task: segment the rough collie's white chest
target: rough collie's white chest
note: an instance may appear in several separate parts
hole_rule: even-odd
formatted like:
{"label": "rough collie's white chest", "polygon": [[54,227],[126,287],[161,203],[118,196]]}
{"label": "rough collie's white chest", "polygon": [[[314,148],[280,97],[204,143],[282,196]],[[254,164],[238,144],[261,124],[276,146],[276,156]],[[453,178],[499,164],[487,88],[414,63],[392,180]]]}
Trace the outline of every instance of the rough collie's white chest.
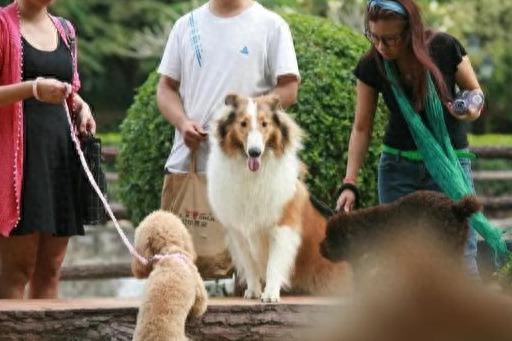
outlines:
{"label": "rough collie's white chest", "polygon": [[248,168],[244,157],[227,157],[218,147],[214,146],[211,151],[207,166],[208,190],[208,195],[213,211],[223,225],[229,228],[235,228],[245,232],[268,228],[274,226],[281,217],[283,208],[296,192],[296,188],[299,168],[299,161],[294,154],[286,154],[278,159],[271,155],[264,157],[261,168],[255,172],[251,172]]}

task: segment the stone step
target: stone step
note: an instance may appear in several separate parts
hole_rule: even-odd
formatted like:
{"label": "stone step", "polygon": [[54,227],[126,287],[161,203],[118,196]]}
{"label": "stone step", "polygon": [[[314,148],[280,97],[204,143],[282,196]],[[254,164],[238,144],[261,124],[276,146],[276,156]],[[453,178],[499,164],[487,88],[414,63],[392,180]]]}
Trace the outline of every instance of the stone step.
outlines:
{"label": "stone step", "polygon": [[478,158],[483,159],[503,159],[512,160],[512,148],[504,146],[484,146],[480,147],[470,147],[470,150],[476,154]]}
{"label": "stone step", "polygon": [[118,181],[119,179],[119,174],[116,172],[107,172],[109,171],[105,172],[105,176],[108,183],[113,183]]}
{"label": "stone step", "polygon": [[[91,298],[89,299],[31,300],[2,300],[0,306],[0,326],[2,340],[41,340],[44,335],[51,336],[51,340],[131,340],[135,325],[140,299],[103,299]],[[257,301],[237,298],[227,299],[210,299],[207,311],[201,318],[188,318],[187,323],[187,332],[194,340],[304,340],[304,333],[314,327],[318,327],[319,321],[326,321],[331,317],[339,318],[347,301],[333,298],[293,297],[283,297],[280,304],[261,304]]]}
{"label": "stone step", "polygon": [[119,152],[119,148],[115,146],[102,146],[102,151],[101,149],[102,155],[102,161],[106,163],[112,164],[115,163],[117,157]]}
{"label": "stone step", "polygon": [[512,210],[512,195],[503,195],[501,196],[493,197],[481,196],[477,196],[484,207],[484,212],[508,211]]}
{"label": "stone step", "polygon": [[501,171],[481,170],[473,170],[472,175],[473,175],[473,179],[477,181],[484,181],[505,180],[512,180],[512,171],[507,171],[499,170]]}

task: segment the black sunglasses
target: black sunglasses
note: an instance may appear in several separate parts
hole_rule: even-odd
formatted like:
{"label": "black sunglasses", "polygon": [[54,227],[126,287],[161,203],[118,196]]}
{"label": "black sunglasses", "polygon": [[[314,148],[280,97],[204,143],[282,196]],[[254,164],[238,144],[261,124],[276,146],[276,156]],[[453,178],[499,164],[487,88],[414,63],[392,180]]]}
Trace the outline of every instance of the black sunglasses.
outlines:
{"label": "black sunglasses", "polygon": [[373,45],[377,45],[381,42],[387,47],[395,47],[401,42],[405,35],[406,31],[406,29],[404,29],[401,33],[390,36],[385,37],[379,36],[374,34],[368,30],[365,31],[365,36]]}

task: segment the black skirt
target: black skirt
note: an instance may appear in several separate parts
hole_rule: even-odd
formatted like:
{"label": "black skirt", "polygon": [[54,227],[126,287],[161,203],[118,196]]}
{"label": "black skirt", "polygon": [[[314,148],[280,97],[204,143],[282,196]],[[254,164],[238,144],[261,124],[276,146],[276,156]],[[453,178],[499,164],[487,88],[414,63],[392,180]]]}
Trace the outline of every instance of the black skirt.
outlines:
{"label": "black skirt", "polygon": [[[37,232],[58,236],[84,235],[84,230],[81,217],[79,190],[80,166],[79,159],[71,138],[70,129],[63,104],[50,104],[40,102],[33,98],[24,101],[23,105],[24,115],[24,140],[25,146],[21,211],[21,219],[17,227],[13,230],[12,235],[20,235]],[[62,40],[60,40],[57,49],[51,52],[38,50],[32,46],[23,38],[23,79],[33,79],[39,76],[56,78],[63,81],[71,82],[72,76],[72,65],[70,53]]]}

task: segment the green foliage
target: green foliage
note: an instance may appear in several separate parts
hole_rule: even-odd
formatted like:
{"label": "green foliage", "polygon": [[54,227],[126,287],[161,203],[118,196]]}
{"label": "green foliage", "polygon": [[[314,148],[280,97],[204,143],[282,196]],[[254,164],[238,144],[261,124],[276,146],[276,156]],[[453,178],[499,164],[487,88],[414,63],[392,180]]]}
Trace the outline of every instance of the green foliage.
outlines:
{"label": "green foliage", "polygon": [[[294,38],[298,61],[302,79],[298,103],[289,110],[306,132],[307,137],[301,157],[309,168],[308,185],[313,194],[333,207],[335,199],[334,194],[345,172],[348,144],[355,104],[354,80],[351,72],[360,56],[367,47],[366,41],[359,35],[345,27],[332,24],[327,20],[299,14],[293,14],[284,16],[290,25]],[[165,160],[170,149],[171,127],[158,113],[154,98],[157,75],[153,73],[141,88],[121,128],[122,144],[119,163],[121,197],[130,212],[132,219],[135,223],[151,211],[158,208]],[[368,205],[376,203],[376,165],[383,128],[382,115],[378,113],[375,124],[375,140],[372,144],[363,169],[360,174],[360,181],[363,202]]]}
{"label": "green foliage", "polygon": [[[340,179],[344,176],[347,157],[348,144],[355,106],[355,80],[351,72],[359,58],[368,47],[366,40],[359,34],[344,26],[332,24],[330,21],[311,16],[294,14],[285,16],[292,30],[302,79],[298,103],[290,110],[300,125],[306,129],[308,137],[301,157],[308,167],[309,171],[307,182],[310,190],[318,197],[334,207],[335,193],[340,184]],[[364,166],[359,175],[362,192],[362,203],[367,204],[376,204],[376,168],[383,129],[383,115],[377,114],[374,127],[375,135]]]}
{"label": "green foliage", "polygon": [[126,118],[121,126],[121,147],[117,165],[120,176],[119,180],[120,194],[121,199],[129,210],[131,220],[137,223],[146,215],[153,210],[158,208],[166,158],[171,146],[170,142],[173,136],[173,131],[170,126],[159,113],[156,106],[155,91],[158,75],[154,71],[139,89],[134,101],[129,110]]}
{"label": "green foliage", "polygon": [[107,133],[99,133],[95,134],[101,139],[102,145],[103,146],[116,146],[120,145],[121,141],[121,137],[120,133],[116,132],[111,132]]}
{"label": "green foliage", "polygon": [[[71,20],[77,28],[80,52],[80,64],[86,75],[91,76],[108,75],[111,67],[111,62],[118,58],[134,57],[131,53],[131,43],[135,35],[144,28],[157,26],[164,23],[168,26],[182,13],[176,9],[176,5],[172,6],[170,3],[178,4],[181,2],[161,0],[138,1],[132,0],[106,2],[102,0],[77,1],[69,0],[58,0],[52,8],[52,11]],[[90,77],[88,86],[98,86],[94,78]]]}
{"label": "green foliage", "polygon": [[[509,113],[512,109],[509,92],[509,86],[512,75],[512,51],[509,47],[512,43],[512,2],[499,0],[453,0],[440,3],[427,0],[423,0],[425,6],[423,7],[427,23],[431,26],[441,30],[449,32],[461,40],[466,48],[481,84],[486,94],[487,107],[484,114],[478,121],[473,124],[473,131],[481,133],[492,132],[508,133],[512,127],[512,120]],[[492,66],[492,70],[486,72],[484,68],[489,67],[489,61]]]}
{"label": "green foliage", "polygon": [[469,137],[469,142],[471,146],[501,146],[506,147],[504,146],[511,147],[512,145],[512,135],[508,134],[491,134],[475,135],[471,134],[467,137]]}

